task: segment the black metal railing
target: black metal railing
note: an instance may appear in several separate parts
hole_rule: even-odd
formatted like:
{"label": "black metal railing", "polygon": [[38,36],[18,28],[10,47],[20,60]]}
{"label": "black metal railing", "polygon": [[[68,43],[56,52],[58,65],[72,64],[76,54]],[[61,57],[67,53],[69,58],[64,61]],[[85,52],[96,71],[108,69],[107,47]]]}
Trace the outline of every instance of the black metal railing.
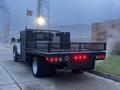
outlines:
{"label": "black metal railing", "polygon": [[44,42],[26,42],[22,44],[25,44],[25,48],[27,49],[31,49],[32,51],[32,49],[37,50],[51,52],[58,52],[65,51],[63,52],[74,51],[105,51],[106,49],[106,43],[58,43],[46,42],[48,43]]}

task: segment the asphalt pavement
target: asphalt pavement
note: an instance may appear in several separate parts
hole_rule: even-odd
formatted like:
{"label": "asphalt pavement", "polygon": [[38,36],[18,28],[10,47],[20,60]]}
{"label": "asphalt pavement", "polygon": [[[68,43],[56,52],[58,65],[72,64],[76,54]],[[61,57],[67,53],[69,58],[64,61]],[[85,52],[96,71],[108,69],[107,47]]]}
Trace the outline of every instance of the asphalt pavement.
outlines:
{"label": "asphalt pavement", "polygon": [[52,77],[40,78],[38,79],[33,76],[31,71],[31,67],[22,62],[14,62],[13,59],[12,50],[10,48],[6,48],[5,46],[1,44],[0,47],[0,90],[120,90],[120,83],[94,75],[90,74],[86,72],[84,74],[80,74],[76,75],[73,74],[69,71],[62,71],[64,70],[58,71],[56,75]]}

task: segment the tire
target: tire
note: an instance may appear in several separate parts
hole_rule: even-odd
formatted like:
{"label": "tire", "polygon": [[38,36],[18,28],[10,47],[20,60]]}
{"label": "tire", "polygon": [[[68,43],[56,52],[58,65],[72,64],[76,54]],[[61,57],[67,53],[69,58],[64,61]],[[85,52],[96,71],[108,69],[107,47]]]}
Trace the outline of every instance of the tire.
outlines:
{"label": "tire", "polygon": [[84,73],[84,70],[77,69],[73,69],[75,70],[71,70],[73,71],[71,72],[75,74]]}
{"label": "tire", "polygon": [[19,56],[15,51],[13,54],[14,61],[17,62],[19,61]]}
{"label": "tire", "polygon": [[37,59],[39,58],[34,57],[33,59],[32,66],[32,71],[34,76],[38,78],[41,77],[45,77],[51,75],[53,75],[55,73],[55,69],[48,64],[48,63],[43,61],[41,57],[41,60]]}

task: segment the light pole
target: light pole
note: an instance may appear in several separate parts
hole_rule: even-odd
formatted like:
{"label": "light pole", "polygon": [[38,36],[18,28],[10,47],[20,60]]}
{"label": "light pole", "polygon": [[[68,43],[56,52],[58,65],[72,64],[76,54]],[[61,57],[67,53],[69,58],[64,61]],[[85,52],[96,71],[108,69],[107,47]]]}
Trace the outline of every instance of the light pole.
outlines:
{"label": "light pole", "polygon": [[0,9],[4,10],[8,15],[9,20],[8,21],[7,29],[5,31],[5,35],[6,41],[5,42],[9,43],[10,36],[10,32],[11,20],[11,15],[8,9],[4,7],[0,7]]}

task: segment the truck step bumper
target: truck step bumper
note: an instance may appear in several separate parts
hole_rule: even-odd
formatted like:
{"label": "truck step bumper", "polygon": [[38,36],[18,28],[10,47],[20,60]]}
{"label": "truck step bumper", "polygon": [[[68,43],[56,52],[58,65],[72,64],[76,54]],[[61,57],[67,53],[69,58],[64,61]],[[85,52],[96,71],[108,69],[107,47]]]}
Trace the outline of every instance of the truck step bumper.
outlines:
{"label": "truck step bumper", "polygon": [[68,70],[69,69],[78,69],[85,70],[85,71],[94,69],[95,65],[95,60],[91,60],[93,61],[85,62],[77,62],[79,63],[75,62],[74,63],[72,62],[68,62],[66,65]]}

